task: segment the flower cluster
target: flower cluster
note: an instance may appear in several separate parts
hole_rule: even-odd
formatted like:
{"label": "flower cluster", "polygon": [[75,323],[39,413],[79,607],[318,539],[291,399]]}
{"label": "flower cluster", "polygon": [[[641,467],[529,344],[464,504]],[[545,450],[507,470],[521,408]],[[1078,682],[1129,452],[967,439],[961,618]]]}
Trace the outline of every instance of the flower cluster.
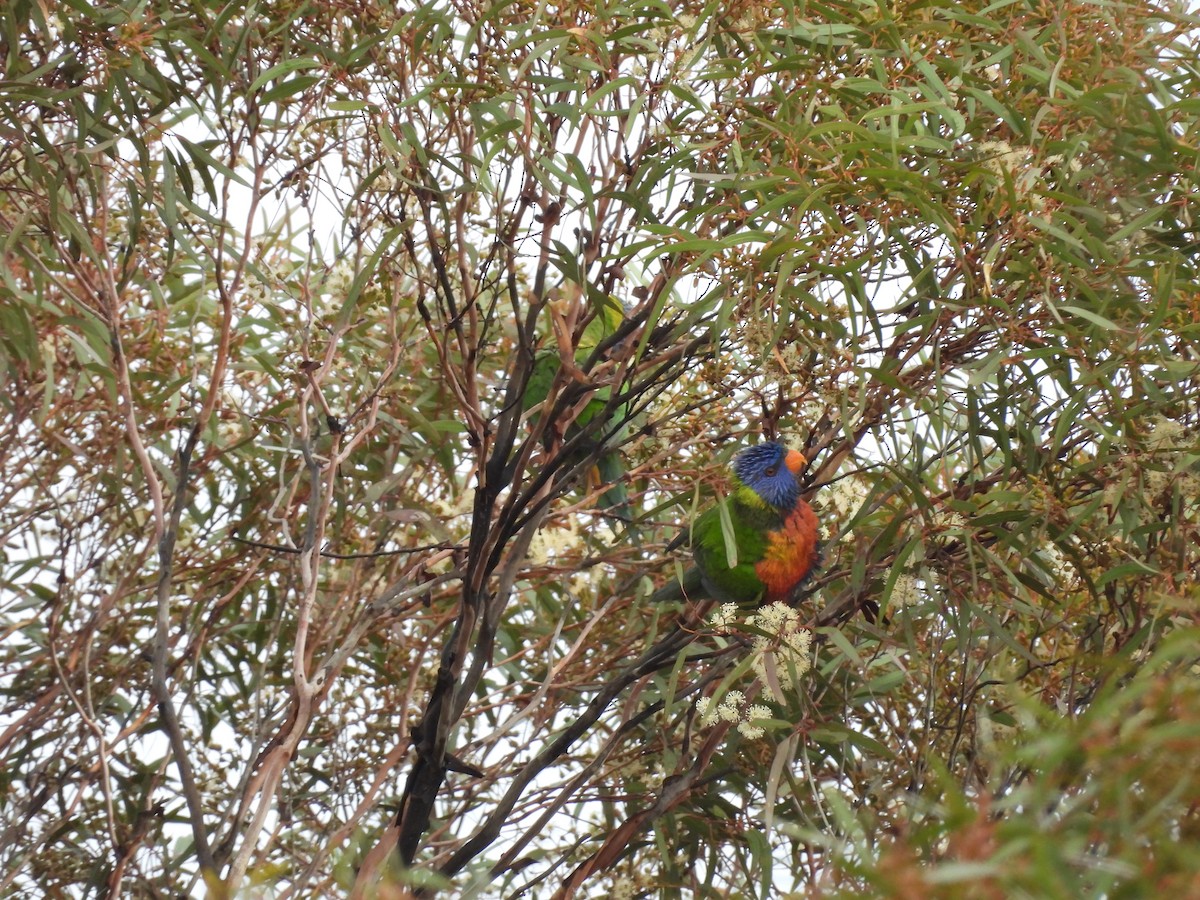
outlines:
{"label": "flower cluster", "polygon": [[[782,702],[781,685],[787,684],[793,691],[812,666],[811,647],[812,633],[801,626],[798,612],[780,601],[760,608],[746,618],[746,627],[755,632],[751,654],[751,666],[761,682],[772,690]],[[697,707],[701,725],[708,727],[720,721],[736,724],[738,731],[745,737],[752,740],[763,736],[767,722],[772,719],[772,709],[761,704],[750,704],[742,691],[733,689],[728,691],[716,702],[707,697],[699,699]],[[734,603],[726,603],[713,612],[709,622],[715,632],[726,634],[734,631],[738,623],[738,606]]]}
{"label": "flower cluster", "polygon": [[1059,546],[1053,543],[1048,542],[1030,555],[1030,563],[1044,574],[1051,584],[1056,584],[1069,589],[1074,589],[1080,585],[1080,578],[1074,565],[1067,557]]}
{"label": "flower cluster", "polygon": [[1187,431],[1183,424],[1175,420],[1160,415],[1152,418],[1148,424],[1148,430],[1144,440],[1148,448],[1153,451],[1173,450],[1188,441]]}
{"label": "flower cluster", "polygon": [[960,512],[942,507],[937,507],[927,517],[927,527],[929,531],[938,535],[944,539],[965,538],[969,536],[971,529],[970,521]]}
{"label": "flower cluster", "polygon": [[728,602],[715,609],[710,618],[710,625],[715,632],[721,634],[727,634],[732,632],[738,620],[739,607],[736,603]]}
{"label": "flower cluster", "polygon": [[901,574],[896,580],[890,598],[890,604],[897,608],[905,608],[913,606],[920,602],[922,595],[920,585],[917,578],[910,574]]}
{"label": "flower cluster", "polygon": [[772,718],[772,712],[769,707],[761,704],[748,704],[742,690],[730,690],[721,699],[719,703],[713,704],[710,697],[701,697],[697,704],[697,710],[702,725],[708,727],[719,721],[737,723],[737,729],[746,738],[752,740],[762,737],[765,732],[763,725]]}
{"label": "flower cluster", "polygon": [[632,900],[636,895],[637,887],[634,881],[628,875],[621,875],[613,880],[610,894],[613,900]]}
{"label": "flower cluster", "polygon": [[1082,168],[1082,163],[1077,159],[1066,160],[1060,155],[1052,155],[1039,160],[1034,149],[1026,146],[1014,146],[1005,141],[982,141],[977,146],[981,167],[999,184],[1010,183],[1016,196],[1029,202],[1033,209],[1040,212],[1045,208],[1045,200],[1042,194],[1053,180],[1053,171],[1065,167],[1069,173],[1078,173]]}
{"label": "flower cluster", "polygon": [[[457,538],[465,537],[469,533],[474,505],[474,489],[469,486],[447,496],[439,496],[428,499],[430,512],[447,531],[451,535]],[[456,487],[452,485],[447,491],[455,491]]]}
{"label": "flower cluster", "polygon": [[811,669],[811,632],[801,627],[797,611],[783,603],[777,602],[762,608],[748,618],[747,624],[763,633],[755,635],[753,669],[762,681],[773,688],[784,683],[784,678],[793,690],[798,689],[800,680]]}
{"label": "flower cluster", "polygon": [[[850,522],[858,512],[868,495],[867,485],[859,478],[842,478],[825,488],[819,495],[822,522]],[[847,530],[839,538],[844,541],[850,539],[851,533]]]}
{"label": "flower cluster", "polygon": [[1192,452],[1197,440],[1196,432],[1186,424],[1160,415],[1148,420],[1140,440],[1149,453],[1131,453],[1118,460],[1110,474],[1103,489],[1103,501],[1111,515],[1118,509],[1134,514],[1141,524],[1155,524],[1161,522],[1166,510],[1175,510],[1170,514],[1192,522],[1200,513],[1200,505],[1195,501],[1200,494],[1200,477],[1184,454]]}
{"label": "flower cluster", "polygon": [[567,515],[544,523],[531,541],[528,553],[529,561],[535,565],[542,565],[576,551],[581,544],[582,538],[578,522],[574,516]]}
{"label": "flower cluster", "polygon": [[609,893],[610,900],[632,900],[640,896],[645,896],[647,891],[653,887],[653,877],[652,872],[637,870],[630,874],[612,875],[611,889]]}
{"label": "flower cluster", "polygon": [[[756,632],[752,649],[753,669],[763,683],[775,688],[785,681],[795,690],[800,680],[811,668],[811,632],[801,626],[798,612],[784,603],[776,601],[747,616],[746,625]],[[739,607],[734,603],[725,603],[714,611],[710,618],[710,624],[715,633],[730,634],[737,627]],[[740,694],[730,692],[721,706],[710,711],[711,723],[719,718],[733,722],[730,710],[740,710]],[[730,696],[734,697],[732,708],[727,705]]]}
{"label": "flower cluster", "polygon": [[340,261],[328,269],[322,287],[322,293],[326,294],[339,301],[344,300],[353,282],[355,275],[353,267],[345,261]]}

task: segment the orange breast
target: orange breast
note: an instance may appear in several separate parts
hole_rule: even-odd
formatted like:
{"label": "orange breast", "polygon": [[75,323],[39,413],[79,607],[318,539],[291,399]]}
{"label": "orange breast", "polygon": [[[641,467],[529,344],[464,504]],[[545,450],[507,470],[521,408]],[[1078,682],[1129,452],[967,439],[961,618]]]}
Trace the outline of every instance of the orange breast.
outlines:
{"label": "orange breast", "polygon": [[768,543],[763,557],[755,566],[755,571],[765,587],[765,600],[772,601],[783,599],[812,572],[818,562],[818,524],[815,514],[807,503],[801,501],[785,521],[782,528],[768,534]]}

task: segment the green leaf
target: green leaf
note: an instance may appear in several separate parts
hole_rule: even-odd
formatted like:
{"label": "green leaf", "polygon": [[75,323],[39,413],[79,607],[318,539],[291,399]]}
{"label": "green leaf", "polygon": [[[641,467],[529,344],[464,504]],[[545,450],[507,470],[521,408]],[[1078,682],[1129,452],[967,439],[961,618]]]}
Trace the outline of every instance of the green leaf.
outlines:
{"label": "green leaf", "polygon": [[1076,305],[1060,305],[1058,309],[1080,317],[1106,330],[1115,331],[1120,330],[1118,325],[1110,320],[1092,311]]}
{"label": "green leaf", "polygon": [[253,80],[246,92],[253,94],[270,82],[278,79],[282,76],[301,70],[324,67],[317,59],[293,58],[284,61],[264,71]]}
{"label": "green leaf", "polygon": [[718,501],[718,512],[727,563],[731,570],[738,565],[738,549],[735,529],[729,512],[727,500],[722,496]]}

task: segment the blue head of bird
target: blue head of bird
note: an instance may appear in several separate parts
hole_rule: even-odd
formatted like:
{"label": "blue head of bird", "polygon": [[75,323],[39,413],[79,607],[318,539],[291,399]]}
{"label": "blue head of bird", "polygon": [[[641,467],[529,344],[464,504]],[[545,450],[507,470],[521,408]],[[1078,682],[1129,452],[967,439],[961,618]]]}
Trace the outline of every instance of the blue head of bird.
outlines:
{"label": "blue head of bird", "polygon": [[776,442],[768,442],[744,449],[737,454],[733,462],[733,472],[738,481],[753,490],[764,502],[777,509],[785,510],[793,508],[799,499],[801,487],[798,476],[808,461],[799,451],[791,450]]}

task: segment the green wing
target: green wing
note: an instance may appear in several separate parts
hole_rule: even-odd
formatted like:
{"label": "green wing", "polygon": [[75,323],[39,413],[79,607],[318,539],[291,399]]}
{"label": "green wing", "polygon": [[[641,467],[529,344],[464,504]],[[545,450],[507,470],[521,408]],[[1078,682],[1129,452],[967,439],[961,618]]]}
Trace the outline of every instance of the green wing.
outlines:
{"label": "green wing", "polygon": [[595,315],[582,332],[577,348],[576,361],[582,364],[603,341],[613,336],[625,321],[624,310],[619,301],[610,296],[601,301]]}
{"label": "green wing", "polygon": [[720,510],[716,507],[707,510],[696,519],[691,532],[694,557],[712,596],[723,602],[751,603],[760,598],[765,588],[755,569],[755,564],[763,558],[766,547],[766,531],[747,521],[739,505],[734,499],[728,505],[736,549],[736,565],[730,568],[724,532],[720,519]]}

